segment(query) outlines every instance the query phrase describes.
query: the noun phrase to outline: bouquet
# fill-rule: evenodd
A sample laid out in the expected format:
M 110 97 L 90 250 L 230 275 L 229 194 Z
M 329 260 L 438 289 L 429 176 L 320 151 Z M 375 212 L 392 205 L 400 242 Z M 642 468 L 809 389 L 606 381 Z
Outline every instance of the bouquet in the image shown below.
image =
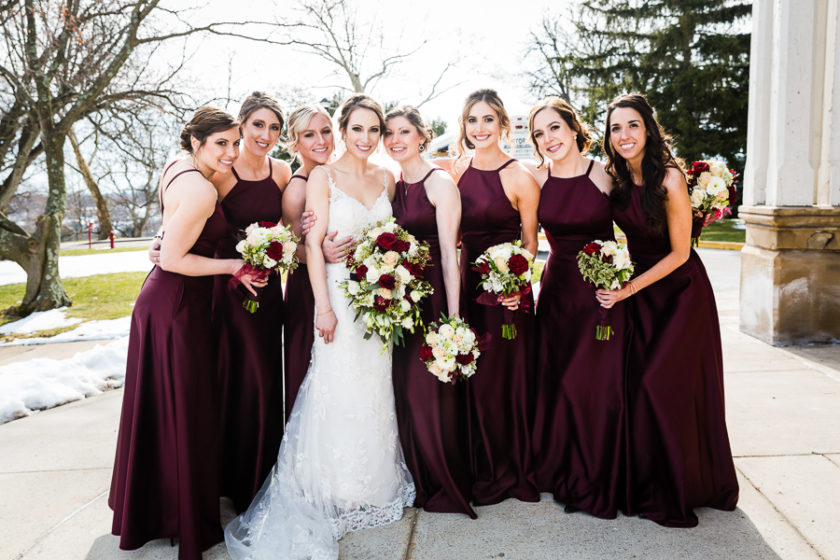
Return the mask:
M 233 288 L 241 281 L 241 277 L 248 274 L 255 278 L 265 280 L 271 272 L 291 271 L 295 269 L 298 263 L 296 250 L 299 239 L 288 227 L 284 227 L 273 222 L 262 221 L 249 225 L 245 230 L 246 237 L 237 243 L 236 250 L 242 255 L 243 265 L 234 275 L 229 282 L 229 287 Z M 259 301 L 247 297 L 242 306 L 251 313 L 255 313 L 259 306 Z
M 520 241 L 492 246 L 482 253 L 473 264 L 473 270 L 481 274 L 479 285 L 485 292 L 476 301 L 486 305 L 497 305 L 501 298 L 518 294 L 523 296 L 531 291 L 531 267 L 534 257 L 530 252 L 522 248 Z M 502 327 L 502 337 L 509 340 L 515 339 L 518 334 L 510 311 L 506 307 L 505 312 L 506 319 Z
M 425 343 L 420 350 L 420 358 L 426 365 L 429 371 L 441 381 L 448 383 L 455 383 L 458 379 L 465 380 L 474 374 L 476 370 L 476 362 L 480 354 L 478 338 L 475 332 L 466 322 L 459 318 L 442 315 L 441 320 L 430 324 L 425 339 Z
M 697 246 L 702 229 L 706 225 L 731 214 L 730 205 L 734 206 L 737 201 L 737 195 L 735 187 L 737 173 L 733 170 L 728 169 L 722 162 L 714 161 L 694 161 L 691 169 L 687 171 L 690 200 L 694 216 L 691 235 L 694 245 Z
M 414 332 L 415 327 L 422 324 L 419 303 L 423 298 L 433 292 L 433 287 L 423 277 L 430 260 L 428 244 L 419 242 L 396 223 L 392 217 L 362 231 L 361 237 L 347 257 L 345 263 L 350 272 L 350 278 L 340 284 L 356 313 L 356 319 L 362 317 L 366 327 L 365 340 L 377 333 L 387 349 L 389 341 L 402 346 L 404 331 Z
M 589 282 L 596 288 L 601 288 L 611 290 L 622 288 L 630 279 L 634 271 L 634 264 L 631 260 L 626 244 L 613 241 L 607 241 L 595 240 L 584 247 L 578 254 L 577 258 L 578 266 L 584 280 Z M 607 309 L 599 306 L 599 311 L 601 319 L 596 328 L 596 340 L 603 341 L 608 341 L 614 332 L 611 326 L 607 324 Z

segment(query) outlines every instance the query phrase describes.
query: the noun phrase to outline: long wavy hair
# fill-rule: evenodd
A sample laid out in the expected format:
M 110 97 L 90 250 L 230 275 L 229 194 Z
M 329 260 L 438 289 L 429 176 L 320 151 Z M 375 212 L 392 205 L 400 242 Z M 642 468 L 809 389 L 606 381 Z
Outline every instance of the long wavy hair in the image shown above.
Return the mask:
M 468 149 L 470 150 L 475 148 L 472 142 L 467 138 L 466 129 L 466 125 L 470 111 L 474 105 L 480 102 L 485 102 L 492 108 L 498 118 L 501 131 L 501 139 L 506 142 L 510 142 L 510 118 L 501 99 L 496 91 L 492 89 L 480 89 L 470 94 L 466 99 L 459 120 L 460 131 L 456 146 L 457 152 L 457 161 L 465 157 Z
M 537 142 L 534 136 L 534 120 L 538 113 L 546 109 L 554 110 L 565 122 L 568 127 L 576 133 L 576 137 L 575 141 L 581 154 L 587 154 L 592 142 L 588 127 L 581 121 L 577 113 L 571 105 L 562 99 L 555 97 L 551 97 L 545 99 L 531 108 L 529 115 L 529 123 L 528 127 L 530 140 L 534 148 L 534 155 L 537 156 L 540 162 L 538 167 L 540 167 L 545 163 L 545 159 L 543 155 L 537 147 Z
M 642 179 L 641 204 L 647 218 L 647 225 L 650 232 L 659 233 L 664 230 L 666 220 L 665 201 L 668 195 L 663 183 L 668 167 L 674 167 L 683 171 L 682 161 L 672 154 L 673 142 L 671 137 L 665 133 L 655 117 L 653 109 L 643 95 L 636 93 L 620 95 L 608 105 L 605 129 L 603 137 L 603 148 L 608 160 L 606 170 L 616 180 L 616 185 L 611 194 L 611 198 L 617 208 L 626 208 L 630 200 L 631 190 L 634 186 L 628 163 L 614 148 L 610 139 L 611 115 L 617 108 L 631 108 L 638 112 L 642 118 L 647 134 L 642 165 Z

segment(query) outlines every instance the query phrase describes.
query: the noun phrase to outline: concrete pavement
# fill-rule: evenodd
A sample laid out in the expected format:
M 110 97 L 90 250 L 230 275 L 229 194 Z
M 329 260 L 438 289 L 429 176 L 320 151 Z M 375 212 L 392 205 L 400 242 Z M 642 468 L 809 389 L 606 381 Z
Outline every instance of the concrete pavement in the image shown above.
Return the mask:
M 840 513 L 840 346 L 775 348 L 741 333 L 737 330 L 739 252 L 700 250 L 716 291 L 723 337 L 728 425 L 741 487 L 740 507 L 733 513 L 699 509 L 700 525 L 694 529 L 666 529 L 644 520 L 625 517 L 606 522 L 579 513 L 568 515 L 546 495 L 539 504 L 526 504 L 511 500 L 498 505 L 477 508 L 479 519 L 407 509 L 403 520 L 389 526 L 350 534 L 341 541 L 341 559 L 410 560 L 489 559 L 534 560 L 609 558 L 684 559 L 840 559 L 840 533 L 835 529 Z M 178 551 L 166 541 L 155 541 L 134 552 L 118 551 L 117 538 L 110 535 L 111 514 L 107 500 L 122 391 L 115 391 L 16 420 L 0 427 L 0 559 L 175 559 Z M 67 355 L 74 349 L 65 345 L 47 345 L 37 350 Z M 221 544 L 204 554 L 206 560 L 228 558 Z M 0 349 L 0 362 L 33 357 L 29 355 L 10 356 Z M 229 505 L 222 503 L 225 518 L 230 519 Z

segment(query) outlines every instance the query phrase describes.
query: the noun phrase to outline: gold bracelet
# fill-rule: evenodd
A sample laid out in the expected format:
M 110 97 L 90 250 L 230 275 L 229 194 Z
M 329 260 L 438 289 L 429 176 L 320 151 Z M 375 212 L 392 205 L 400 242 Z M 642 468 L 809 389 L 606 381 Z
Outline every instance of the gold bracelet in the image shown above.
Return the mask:
M 328 310 L 317 314 L 316 316 L 319 316 L 327 314 L 334 311 L 331 309 L 332 308 L 328 309 Z

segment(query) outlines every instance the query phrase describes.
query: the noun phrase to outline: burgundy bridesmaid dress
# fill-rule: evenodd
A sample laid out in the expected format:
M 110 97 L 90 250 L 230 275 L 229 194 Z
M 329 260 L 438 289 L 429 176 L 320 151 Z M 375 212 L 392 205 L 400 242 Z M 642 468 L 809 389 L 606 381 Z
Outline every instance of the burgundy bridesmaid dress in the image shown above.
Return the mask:
M 537 485 L 541 492 L 550 492 L 570 510 L 581 510 L 601 518 L 614 518 L 625 505 L 625 387 L 624 378 L 628 331 L 624 304 L 620 303 L 608 312 L 606 321 L 616 332 L 608 341 L 595 340 L 595 327 L 600 321 L 600 306 L 595 297 L 595 288 L 583 280 L 577 264 L 577 254 L 589 241 L 614 239 L 610 201 L 588 177 L 595 162 L 591 162 L 585 175 L 567 178 L 549 176 L 542 188 L 538 216 L 551 248 L 542 276 L 537 307 L 537 382 L 533 446 Z
M 114 512 L 112 533 L 120 536 L 120 549 L 133 550 L 157 538 L 180 538 L 179 560 L 200 560 L 202 551 L 223 539 L 219 515 L 218 470 L 219 445 L 215 337 L 211 324 L 213 280 L 211 276 L 195 277 L 166 271 L 155 265 L 145 282 L 134 305 L 131 321 L 124 392 L 114 470 L 108 502 Z M 221 207 L 217 204 L 190 253 L 212 258 L 218 240 L 226 233 L 226 223 Z
M 629 298 L 634 331 L 627 374 L 629 425 L 630 511 L 669 527 L 694 527 L 698 522 L 692 507 L 706 506 L 724 510 L 734 510 L 738 497 L 738 486 L 725 422 L 723 368 L 719 323 L 713 291 L 701 259 L 692 248 L 688 261 L 667 276 Z M 628 207 L 613 209 L 614 220 L 626 233 L 637 276 L 649 269 L 671 250 L 667 230 L 658 234 L 649 232 L 641 202 L 641 187 L 633 186 Z
M 219 332 L 219 374 L 222 390 L 222 467 L 221 494 L 232 499 L 237 511 L 245 511 L 276 460 L 284 428 L 282 368 L 282 330 L 284 311 L 282 282 L 280 275 L 272 274 L 267 285 L 259 290 L 259 308 L 252 315 L 241 304 L 250 295 L 241 285 L 231 291 L 227 286 L 230 275 L 219 275 L 215 280 L 213 318 Z M 279 222 L 282 215 L 282 194 L 271 175 L 257 182 L 240 179 L 234 170 L 237 182 L 221 202 L 229 227 L 228 233 L 217 246 L 216 256 L 223 258 L 242 258 L 234 247 L 244 236 L 245 227 L 257 221 Z
M 477 364 L 477 371 L 466 383 L 467 397 L 469 462 L 473 481 L 472 490 L 473 502 L 478 505 L 494 504 L 511 497 L 530 502 L 539 501 L 539 494 L 534 483 L 529 419 L 533 402 L 532 355 L 535 331 L 533 309 L 512 313 L 518 336 L 512 340 L 502 339 L 502 325 L 506 322 L 502 305 L 488 306 L 474 301 L 483 292 L 478 286 L 480 274 L 472 270 L 472 264 L 489 246 L 520 240 L 521 226 L 519 212 L 513 208 L 503 189 L 499 172 L 515 160 L 510 160 L 496 170 L 479 170 L 470 165 L 458 182 L 462 200 L 461 297 L 462 315 L 481 336 L 489 337 Z M 533 296 L 529 294 L 522 299 L 522 306 L 533 306 Z
M 416 489 L 415 506 L 434 512 L 463 513 L 475 519 L 475 514 L 469 504 L 470 484 L 463 450 L 463 417 L 458 413 L 463 395 L 462 384 L 444 384 L 430 373 L 419 357 L 424 338 L 423 330 L 418 328 L 414 334 L 406 334 L 403 346 L 393 346 L 393 381 L 400 438 L 406 463 L 412 475 Z M 436 208 L 427 198 L 424 182 L 434 171 L 444 171 L 435 167 L 418 183 L 398 182 L 392 208 L 396 221 L 419 240 L 428 242 L 432 259 L 430 268 L 426 269 L 425 278 L 432 286 L 435 292 L 424 300 L 421 312 L 425 325 L 438 320 L 447 310 L 446 296 L 436 218 Z
M 286 286 L 285 301 L 287 320 L 284 326 L 284 375 L 285 415 L 287 420 L 292 411 L 298 391 L 308 370 L 314 338 L 314 323 L 315 305 L 314 296 L 309 279 L 306 263 L 300 263 L 296 269 L 288 275 Z M 306 181 L 306 177 L 297 174 L 293 175 Z

